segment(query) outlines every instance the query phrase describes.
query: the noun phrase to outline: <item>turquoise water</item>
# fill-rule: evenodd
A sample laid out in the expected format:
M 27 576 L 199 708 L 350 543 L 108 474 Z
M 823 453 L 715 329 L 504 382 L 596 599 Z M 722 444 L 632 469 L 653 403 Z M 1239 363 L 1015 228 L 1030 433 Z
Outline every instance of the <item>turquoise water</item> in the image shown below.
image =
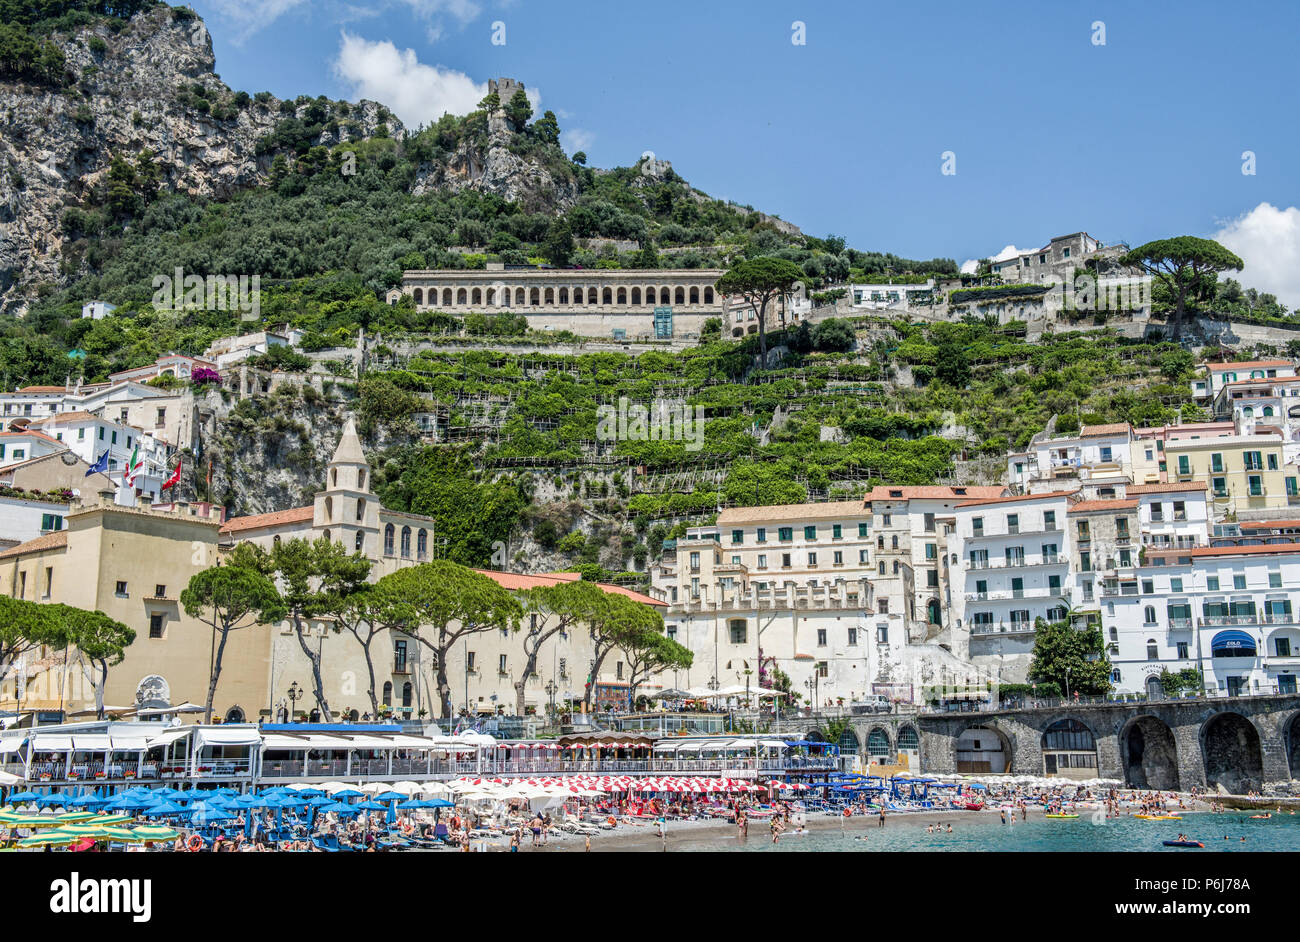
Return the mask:
M 673 840 L 670 832 L 670 850 L 775 853 L 874 851 L 990 851 L 1139 852 L 1162 851 L 1181 854 L 1228 852 L 1300 851 L 1300 814 L 1255 821 L 1243 813 L 1187 814 L 1179 821 L 1145 821 L 1126 817 L 1093 824 L 1085 811 L 1078 819 L 1052 820 L 1034 817 L 1011 826 L 1001 824 L 997 814 L 952 821 L 954 834 L 926 834 L 924 822 L 909 822 L 902 814 L 888 818 L 884 829 L 850 825 L 842 835 L 838 829 L 819 830 L 803 835 L 784 834 L 775 846 L 766 825 L 752 823 L 748 839 L 731 836 L 707 841 Z M 1177 839 L 1180 832 L 1205 843 L 1205 849 L 1164 848 L 1161 841 Z

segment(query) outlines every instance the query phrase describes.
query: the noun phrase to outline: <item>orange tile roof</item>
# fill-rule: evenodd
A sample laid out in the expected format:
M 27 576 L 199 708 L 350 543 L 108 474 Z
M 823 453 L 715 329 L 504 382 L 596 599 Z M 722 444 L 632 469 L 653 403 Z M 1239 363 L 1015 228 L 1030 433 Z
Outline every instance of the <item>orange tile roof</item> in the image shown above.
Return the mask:
M 50 533 L 25 542 L 0 553 L 0 559 L 48 550 L 53 548 L 66 547 L 67 543 L 67 531 L 62 530 Z
M 1241 530 L 1273 529 L 1290 528 L 1300 528 L 1300 520 L 1276 520 L 1274 521 L 1263 521 L 1241 522 L 1239 525 Z
M 1208 489 L 1208 485 L 1205 481 L 1170 482 L 1127 486 L 1126 491 L 1127 496 L 1139 495 L 1155 493 L 1193 491 L 1203 491 Z
M 221 527 L 221 534 L 311 521 L 314 515 L 314 505 L 268 513 L 244 516 L 231 519 Z
M 1243 546 L 1213 547 L 1202 547 L 1186 550 L 1180 554 L 1195 557 L 1211 557 L 1237 555 L 1300 554 L 1300 544 L 1294 543 L 1274 543 Z
M 1121 423 L 1117 423 L 1094 425 L 1088 425 L 1082 426 L 1079 433 L 1079 437 L 1090 437 L 1105 436 L 1129 432 L 1133 429 L 1129 423 L 1125 422 Z
M 1139 502 L 1135 499 L 1104 499 L 1102 500 L 1088 500 L 1077 502 L 1068 509 L 1068 513 L 1083 513 L 1136 508 Z
M 28 430 L 0 432 L 0 437 L 14 436 L 39 438 L 58 445 L 65 445 L 61 441 L 45 433 L 36 430 L 28 429 Z
M 87 411 L 78 410 L 77 411 L 65 412 L 46 417 L 32 423 L 34 425 L 57 425 L 66 422 L 93 420 L 101 418 Z
M 784 521 L 808 519 L 828 519 L 853 516 L 866 516 L 868 511 L 863 500 L 859 500 L 739 507 L 726 508 L 718 513 L 717 526 L 758 521 Z
M 1253 379 L 1237 380 L 1224 384 L 1225 389 L 1247 386 L 1272 385 L 1287 385 L 1300 383 L 1300 377 L 1266 377 L 1260 378 L 1258 377 Z
M 864 497 L 866 502 L 920 499 L 979 499 L 1003 496 L 1007 489 L 1001 486 L 896 486 L 878 485 Z M 901 492 L 901 496 L 892 496 L 890 492 Z
M 504 588 L 513 591 L 520 591 L 542 586 L 549 586 L 580 581 L 581 577 L 579 573 L 565 572 L 555 572 L 536 575 L 477 569 L 475 571 L 492 579 Z M 606 592 L 625 596 L 643 604 L 666 607 L 667 603 L 618 585 L 597 582 L 596 585 Z
M 19 393 L 64 393 L 69 391 L 65 386 L 48 386 L 34 385 L 22 387 L 16 391 Z
M 957 504 L 956 508 L 993 504 L 1029 501 L 1044 499 L 1052 499 L 1065 497 L 1075 494 L 1078 490 L 1062 490 L 1041 493 L 1011 496 L 1005 496 L 966 501 Z
M 1211 372 L 1220 372 L 1238 369 L 1269 367 L 1290 367 L 1294 365 L 1288 360 L 1263 360 L 1261 361 L 1246 361 L 1208 365 Z

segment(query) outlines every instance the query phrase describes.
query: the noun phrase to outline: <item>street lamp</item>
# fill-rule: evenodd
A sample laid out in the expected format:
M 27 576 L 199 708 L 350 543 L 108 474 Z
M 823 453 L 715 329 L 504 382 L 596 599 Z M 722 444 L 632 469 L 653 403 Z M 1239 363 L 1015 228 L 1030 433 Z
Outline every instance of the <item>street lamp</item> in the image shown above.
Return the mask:
M 1069 681 L 1070 669 L 1069 667 L 1065 667 L 1065 688 L 1066 700 L 1068 701 L 1070 697 Z
M 548 695 L 551 715 L 553 720 L 555 712 L 555 694 L 559 688 L 553 680 L 549 680 L 543 689 Z
M 294 715 L 296 711 L 296 702 L 306 696 L 306 692 L 295 680 L 288 689 L 287 694 L 291 704 L 290 711 L 290 722 L 294 722 Z

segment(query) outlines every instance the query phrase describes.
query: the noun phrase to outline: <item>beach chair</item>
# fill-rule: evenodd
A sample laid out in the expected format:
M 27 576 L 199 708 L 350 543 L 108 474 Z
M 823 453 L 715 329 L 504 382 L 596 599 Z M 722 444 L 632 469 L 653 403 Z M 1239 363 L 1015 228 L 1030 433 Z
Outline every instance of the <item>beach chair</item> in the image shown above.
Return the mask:
M 329 845 L 324 836 L 318 835 L 313 837 L 312 843 L 315 847 L 324 852 L 339 852 L 339 847 Z

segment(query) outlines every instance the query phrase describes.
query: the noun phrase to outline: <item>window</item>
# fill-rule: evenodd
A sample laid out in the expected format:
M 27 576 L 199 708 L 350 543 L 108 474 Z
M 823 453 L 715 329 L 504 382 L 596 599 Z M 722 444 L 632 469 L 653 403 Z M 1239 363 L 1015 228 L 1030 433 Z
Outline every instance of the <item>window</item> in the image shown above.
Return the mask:
M 808 552 L 808 564 L 811 568 L 817 566 L 817 552 Z
M 743 543 L 744 533 L 743 529 L 737 529 L 731 531 L 731 542 L 734 544 L 738 544 Z
M 1183 592 L 1183 582 L 1182 578 L 1176 577 L 1170 579 L 1170 590 L 1174 593 L 1179 593 Z
M 392 702 L 393 688 L 392 682 L 385 682 L 382 689 L 382 704 L 390 707 Z
M 1220 591 L 1220 581 L 1218 576 L 1207 576 L 1207 591 L 1212 592 L 1216 592 Z
M 729 622 L 729 629 L 730 639 L 732 644 L 747 644 L 747 622 L 742 619 L 736 619 Z
M 1146 646 L 1147 660 L 1150 661 L 1154 661 L 1159 659 L 1158 645 L 1154 639 L 1148 639 Z
M 149 632 L 150 639 L 161 639 L 164 635 L 164 615 L 160 613 L 150 613 Z
M 391 523 L 385 526 L 384 535 L 384 555 L 389 556 L 395 555 L 394 554 L 395 528 Z
M 876 640 L 877 644 L 888 644 L 888 624 L 877 624 L 876 629 Z
M 925 559 L 929 560 L 933 560 L 937 559 L 937 545 L 933 543 L 927 543 L 925 546 Z
M 1269 453 L 1267 456 L 1267 470 L 1278 470 L 1278 457 L 1276 453 Z
M 1252 497 L 1263 496 L 1264 491 L 1262 481 L 1262 475 L 1253 475 L 1248 475 L 1248 495 Z
M 410 558 L 411 554 L 411 538 L 412 532 L 410 526 L 403 526 L 400 538 L 400 553 L 403 558 Z
M 791 553 L 782 553 L 782 568 L 791 568 Z M 815 554 L 811 554 L 815 559 Z
M 793 539 L 793 527 L 781 527 L 778 531 L 779 540 L 784 541 L 789 541 Z
M 476 669 L 475 651 L 468 651 L 466 655 L 466 668 L 468 672 L 473 673 Z
M 559 676 L 563 677 L 567 677 L 567 658 L 560 658 L 558 662 L 558 668 Z M 668 627 L 669 637 L 674 638 L 676 637 L 676 626 L 674 625 Z
M 362 552 L 364 545 L 364 531 L 358 531 L 355 535 L 354 544 L 354 548 L 356 552 Z M 274 538 L 278 541 L 279 537 Z
M 887 527 L 892 526 L 892 515 L 889 513 L 884 513 L 882 516 L 882 526 Z
M 828 677 L 828 662 L 823 661 L 816 664 L 816 672 L 818 677 L 823 679 Z
M 858 524 L 858 534 L 859 538 L 867 538 L 868 536 L 869 525 L 864 522 Z
M 807 540 L 815 540 L 817 537 L 817 529 L 815 525 L 804 526 L 804 538 Z
M 1131 553 L 1131 549 L 1124 548 L 1119 550 L 1119 567 L 1127 568 L 1132 566 Z
M 1245 470 L 1263 470 L 1262 452 L 1256 451 L 1249 451 L 1244 453 Z
M 1048 530 L 1052 530 L 1056 528 L 1056 516 L 1055 511 L 1044 511 L 1044 528 Z
M 820 648 L 826 646 L 827 642 L 827 629 L 817 629 L 817 644 Z
M 1154 594 L 1154 580 L 1150 579 L 1142 579 L 1142 594 L 1147 595 Z
M 1092 570 L 1090 552 L 1086 551 L 1082 551 L 1080 554 L 1080 570 L 1086 572 Z
M 1244 574 L 1238 573 L 1233 574 L 1234 590 L 1244 590 L 1246 587 L 1246 578 Z
M 1268 574 L 1269 578 L 1269 588 L 1282 588 L 1281 572 L 1271 572 Z
M 1290 657 L 1291 653 L 1290 639 L 1283 637 L 1279 637 L 1275 639 L 1275 655 L 1278 657 Z
M 1175 643 L 1176 651 L 1176 657 L 1181 660 L 1186 660 L 1189 656 L 1189 643 L 1184 641 Z
M 833 551 L 833 565 L 838 566 L 843 565 L 843 555 L 842 551 Z
M 1155 607 L 1151 605 L 1144 606 L 1144 624 L 1151 625 L 1156 624 L 1156 611 Z
M 1297 488 L 1297 478 L 1293 476 L 1289 476 L 1285 478 L 1285 486 L 1287 497 L 1296 497 L 1300 492 Z
M 397 640 L 394 644 L 394 666 L 393 673 L 398 674 L 403 674 L 407 672 L 407 661 L 408 653 L 406 640 Z
M 128 587 L 126 581 L 116 581 L 115 591 L 116 597 L 128 597 Z
M 859 564 L 866 565 L 869 563 L 869 552 L 866 548 L 859 550 Z
M 1007 515 L 1007 532 L 1010 534 L 1017 534 L 1019 531 L 1019 515 L 1014 513 Z
M 616 664 L 616 679 L 623 680 L 623 669 L 624 665 L 622 661 L 618 661 Z
M 886 598 L 882 598 L 878 600 L 877 605 L 878 609 L 881 614 L 888 614 L 889 610 L 889 600 Z
M 882 576 L 887 575 L 887 569 L 885 561 L 878 561 L 878 574 Z
M 692 551 L 689 556 L 689 563 L 691 571 L 696 572 L 700 571 L 700 553 L 697 551 Z
M 1216 473 L 1220 473 L 1224 472 L 1223 454 L 1219 453 L 1211 453 L 1211 472 Z
M 507 674 L 508 672 L 507 661 L 508 655 L 502 653 L 499 658 L 498 670 L 499 674 Z
M 931 512 L 923 513 L 923 522 L 924 532 L 930 533 L 935 532 L 935 514 Z
M 766 554 L 759 554 L 757 558 L 757 569 L 767 569 L 767 558 Z
M 43 514 L 41 526 L 42 531 L 58 531 L 62 529 L 63 518 L 56 514 Z
M 1191 475 L 1190 457 L 1187 455 L 1178 455 L 1178 475 Z
M 978 537 L 983 535 L 984 522 L 982 517 L 972 517 L 972 530 L 974 535 Z
M 842 539 L 842 525 L 838 524 L 834 524 L 832 527 L 832 538 L 836 540 Z
M 1211 483 L 1213 495 L 1217 497 L 1223 497 L 1227 496 L 1227 491 L 1226 478 L 1222 477 L 1213 477 Z
M 932 570 L 927 570 L 927 587 L 938 587 L 938 574 L 937 570 L 930 569 Z
M 857 629 L 853 627 L 847 628 L 847 642 L 848 646 L 857 646 Z
M 403 684 L 401 702 L 402 707 L 407 708 L 411 707 L 413 702 L 413 686 L 409 681 Z
M 1077 521 L 1077 527 L 1078 539 L 1081 541 L 1090 541 L 1089 527 L 1089 523 L 1085 520 Z

